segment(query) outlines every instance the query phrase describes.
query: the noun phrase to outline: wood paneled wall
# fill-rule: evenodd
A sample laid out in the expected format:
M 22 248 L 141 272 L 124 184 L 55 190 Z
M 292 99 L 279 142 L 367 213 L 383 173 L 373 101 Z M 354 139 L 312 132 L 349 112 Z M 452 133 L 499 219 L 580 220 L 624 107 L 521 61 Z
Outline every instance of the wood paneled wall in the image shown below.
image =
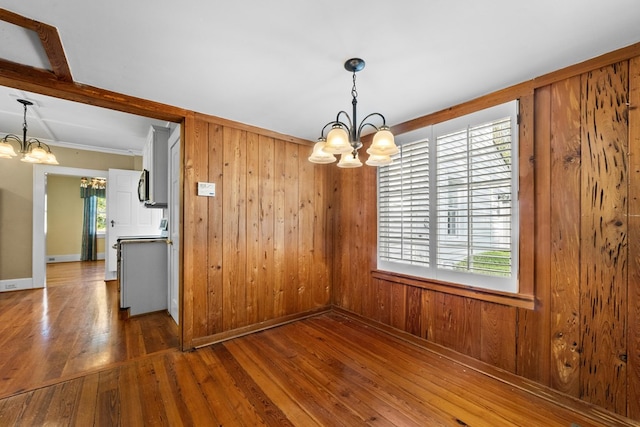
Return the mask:
M 331 238 L 327 228 L 331 210 L 328 193 L 329 183 L 326 170 L 309 162 L 310 146 L 277 139 L 256 129 L 209 121 L 208 116 L 192 115 L 186 119 L 184 157 L 184 281 L 183 292 L 184 312 L 183 347 L 188 348 L 256 329 L 329 307 L 331 286 L 329 272 Z M 197 197 L 197 182 L 210 182 L 216 185 L 216 197 Z
M 640 58 L 634 58 L 598 68 L 537 87 L 533 93 L 520 95 L 522 112 L 534 129 L 521 129 L 521 144 L 533 144 L 533 205 L 521 205 L 521 219 L 535 230 L 532 236 L 533 256 L 521 261 L 522 268 L 534 272 L 536 309 L 530 310 L 412 286 L 400 281 L 383 280 L 371 274 L 376 267 L 376 177 L 373 168 L 333 172 L 336 215 L 333 300 L 335 305 L 380 323 L 386 324 L 548 386 L 617 413 L 640 421 L 640 223 L 638 215 L 640 208 Z

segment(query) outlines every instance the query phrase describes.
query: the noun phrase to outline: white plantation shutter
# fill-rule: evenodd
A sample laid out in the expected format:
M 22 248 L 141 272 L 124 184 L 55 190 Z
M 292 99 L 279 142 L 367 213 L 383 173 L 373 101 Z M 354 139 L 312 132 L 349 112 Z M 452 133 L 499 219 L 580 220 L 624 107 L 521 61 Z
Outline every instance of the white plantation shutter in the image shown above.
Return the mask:
M 429 131 L 429 137 L 400 143 L 401 152 L 394 156 L 394 163 L 378 169 L 378 217 L 379 245 L 378 268 L 425 277 L 504 291 L 517 292 L 517 161 L 517 102 L 509 103 L 433 126 Z
M 428 145 L 425 141 L 404 144 L 400 146 L 401 152 L 395 157 L 403 159 L 379 170 L 379 249 L 380 255 L 384 260 L 425 266 L 429 266 L 429 162 Z

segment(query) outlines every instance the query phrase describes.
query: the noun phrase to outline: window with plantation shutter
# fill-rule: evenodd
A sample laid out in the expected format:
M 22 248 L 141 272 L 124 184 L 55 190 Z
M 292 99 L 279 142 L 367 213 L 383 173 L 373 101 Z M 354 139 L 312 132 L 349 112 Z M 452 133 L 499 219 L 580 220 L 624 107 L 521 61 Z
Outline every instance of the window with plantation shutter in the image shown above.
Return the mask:
M 379 168 L 379 188 L 385 191 L 380 193 L 378 213 L 379 223 L 379 249 L 380 257 L 388 261 L 418 265 L 429 266 L 429 160 L 428 145 L 421 141 L 400 145 L 402 161 L 396 161 L 387 167 Z
M 509 292 L 517 292 L 518 239 L 517 194 L 517 157 L 517 102 L 515 101 L 425 128 L 419 136 L 403 135 L 398 136 L 399 151 L 391 165 L 378 168 L 378 268 L 443 281 Z

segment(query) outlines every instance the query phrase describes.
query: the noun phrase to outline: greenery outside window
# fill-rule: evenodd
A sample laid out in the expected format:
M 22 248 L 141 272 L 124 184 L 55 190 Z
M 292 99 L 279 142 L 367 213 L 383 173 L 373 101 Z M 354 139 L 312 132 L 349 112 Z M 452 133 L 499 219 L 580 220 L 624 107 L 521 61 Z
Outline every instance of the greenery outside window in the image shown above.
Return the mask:
M 104 235 L 106 232 L 106 197 L 102 196 L 98 196 L 97 199 L 96 225 L 96 230 L 98 235 Z
M 378 169 L 378 269 L 447 282 L 513 293 L 518 293 L 518 224 L 517 199 L 518 189 L 517 150 L 518 145 L 517 102 L 513 101 L 396 137 L 401 152 L 394 156 L 394 163 Z

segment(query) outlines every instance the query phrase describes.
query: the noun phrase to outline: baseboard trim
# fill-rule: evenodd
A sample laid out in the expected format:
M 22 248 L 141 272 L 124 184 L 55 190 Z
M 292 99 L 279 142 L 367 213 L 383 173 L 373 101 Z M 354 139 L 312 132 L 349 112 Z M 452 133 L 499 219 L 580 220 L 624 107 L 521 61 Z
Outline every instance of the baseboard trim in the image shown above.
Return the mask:
M 264 330 L 280 326 L 307 318 L 330 312 L 332 307 L 327 306 L 311 310 L 306 312 L 289 315 L 251 325 L 212 335 L 197 338 L 192 341 L 191 348 L 198 348 L 218 343 L 243 336 L 258 332 Z M 189 350 L 190 348 L 186 348 L 183 350 Z
M 47 264 L 52 263 L 73 262 L 77 262 L 81 261 L 81 254 L 67 254 L 65 255 L 47 255 L 45 258 Z M 97 253 L 97 260 L 105 260 L 105 253 Z
M 0 292 L 6 292 L 22 290 L 34 289 L 33 284 L 33 278 L 20 278 L 18 279 L 12 279 L 0 280 Z

